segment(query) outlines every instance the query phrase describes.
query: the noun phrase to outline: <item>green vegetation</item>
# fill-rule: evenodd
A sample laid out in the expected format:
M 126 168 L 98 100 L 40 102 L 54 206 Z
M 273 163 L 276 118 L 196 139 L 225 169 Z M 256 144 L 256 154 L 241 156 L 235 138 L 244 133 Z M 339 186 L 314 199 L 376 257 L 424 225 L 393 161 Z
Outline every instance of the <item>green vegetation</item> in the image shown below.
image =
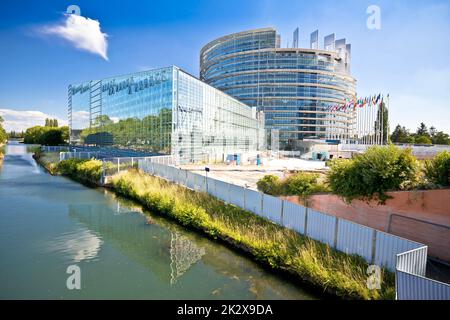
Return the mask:
M 432 160 L 427 160 L 425 166 L 425 174 L 427 178 L 430 182 L 440 186 L 450 186 L 450 151 L 444 151 L 435 156 Z
M 183 225 L 199 230 L 214 238 L 220 238 L 238 248 L 245 250 L 257 260 L 274 268 L 287 271 L 302 279 L 342 297 L 365 299 L 393 299 L 395 294 L 393 275 L 383 270 L 383 282 L 381 290 L 369 290 L 366 284 L 367 276 L 366 272 L 367 264 L 361 257 L 347 255 L 334 250 L 328 246 L 303 236 L 293 231 L 280 226 L 235 206 L 226 204 L 219 200 L 205 193 L 199 193 L 166 181 L 162 179 L 145 174 L 136 170 L 123 172 L 113 177 L 112 185 L 116 192 L 122 195 L 136 200 L 152 211 L 171 217 Z
M 3 128 L 3 124 L 4 120 L 0 115 L 0 146 L 5 143 L 6 143 L 7 139 L 7 135 L 5 129 Z
M 63 144 L 67 142 L 69 133 L 69 128 L 66 126 L 61 127 L 41 126 L 35 126 L 27 129 L 24 135 L 24 143 L 31 144 L 52 145 L 50 146 Z
M 40 147 L 34 147 L 33 149 L 34 153 L 34 157 L 36 161 L 44 167 L 47 171 L 53 175 L 57 174 L 57 166 L 59 159 L 59 152 L 42 152 L 40 151 Z
M 375 146 L 370 148 L 363 154 L 359 155 L 354 160 L 337 160 L 332 162 L 327 177 L 329 186 L 333 193 L 341 196 L 347 201 L 351 202 L 353 199 L 360 198 L 367 200 L 376 199 L 383 203 L 389 198 L 386 192 L 392 190 L 404 190 L 411 189 L 418 186 L 420 181 L 420 165 L 409 149 L 402 150 L 391 145 L 386 147 Z
M 102 166 L 103 162 L 99 160 L 93 159 L 88 160 L 86 159 L 77 159 L 73 158 L 71 159 L 63 160 L 56 165 L 56 173 L 68 176 L 80 181 L 91 183 L 98 183 L 102 175 Z
M 59 161 L 59 152 L 41 152 L 39 146 L 34 149 L 34 157 L 38 163 L 47 169 L 47 171 L 53 175 L 67 175 L 75 180 L 89 184 L 98 184 L 102 175 L 103 167 L 103 162 L 95 159 L 75 159 L 75 158 Z
M 281 181 L 277 176 L 271 175 L 267 175 L 265 176 L 257 182 L 257 186 L 258 190 L 264 193 L 275 196 L 284 195 L 296 195 L 306 197 L 314 193 L 327 191 L 327 187 L 323 183 L 319 182 L 320 175 L 316 173 L 299 172 Z
M 415 132 L 411 134 L 404 126 L 397 125 L 391 136 L 391 141 L 394 143 L 423 144 L 428 145 L 432 144 L 441 145 L 450 145 L 450 135 L 441 131 L 437 131 L 437 128 L 432 127 L 428 130 L 427 126 L 422 122 Z
M 58 125 L 58 120 L 56 119 L 52 119 L 46 118 L 45 121 L 45 127 L 56 127 L 57 129 Z

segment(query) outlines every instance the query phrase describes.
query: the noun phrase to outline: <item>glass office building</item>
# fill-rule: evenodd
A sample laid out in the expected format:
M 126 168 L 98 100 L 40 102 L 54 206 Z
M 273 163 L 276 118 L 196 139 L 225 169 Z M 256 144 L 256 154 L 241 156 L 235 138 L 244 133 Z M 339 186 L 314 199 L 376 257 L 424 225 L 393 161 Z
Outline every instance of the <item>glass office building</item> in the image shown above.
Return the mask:
M 345 103 L 346 99 L 351 99 L 355 97 L 356 80 L 350 75 L 351 45 L 346 43 L 345 39 L 335 40 L 334 33 L 324 38 L 324 49 L 319 49 L 318 31 L 311 33 L 309 49 L 298 48 L 298 28 L 294 33 L 293 48 L 280 48 L 281 40 L 275 29 L 266 28 L 236 33 L 219 38 L 209 43 L 202 48 L 200 56 L 200 79 L 215 87 L 264 112 L 267 132 L 278 132 L 279 149 L 296 150 L 303 140 L 332 140 L 349 141 L 355 136 L 355 114 L 354 110 L 336 111 L 332 110 L 333 106 Z
M 226 155 L 261 150 L 264 144 L 264 117 L 262 113 L 201 81 L 176 67 L 168 67 L 100 80 L 96 80 L 68 86 L 68 113 L 70 132 L 70 140 L 72 144 L 92 145 L 133 150 L 154 154 L 171 154 L 177 156 L 181 163 L 193 163 L 203 161 L 222 161 Z

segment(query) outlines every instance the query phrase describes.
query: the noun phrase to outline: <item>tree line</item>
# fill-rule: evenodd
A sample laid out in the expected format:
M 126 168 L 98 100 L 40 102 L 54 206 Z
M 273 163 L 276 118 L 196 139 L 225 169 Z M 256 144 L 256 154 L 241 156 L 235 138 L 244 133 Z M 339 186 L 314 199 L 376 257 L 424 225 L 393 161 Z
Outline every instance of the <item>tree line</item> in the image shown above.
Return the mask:
M 27 129 L 23 135 L 24 143 L 30 144 L 34 144 L 49 145 L 54 146 L 64 144 L 68 142 L 69 136 L 69 130 L 68 126 L 64 126 L 58 127 L 58 123 L 57 119 L 50 119 L 46 118 L 44 126 L 34 126 Z
M 4 128 L 3 129 L 3 124 L 4 120 L 0 115 L 0 145 L 4 144 L 7 140 L 8 137 L 6 132 Z
M 391 141 L 394 143 L 421 144 L 432 145 L 430 144 L 441 145 L 450 145 L 450 135 L 442 131 L 439 131 L 433 126 L 429 128 L 422 122 L 415 132 L 412 133 L 407 129 L 399 124 L 396 127 L 391 136 Z

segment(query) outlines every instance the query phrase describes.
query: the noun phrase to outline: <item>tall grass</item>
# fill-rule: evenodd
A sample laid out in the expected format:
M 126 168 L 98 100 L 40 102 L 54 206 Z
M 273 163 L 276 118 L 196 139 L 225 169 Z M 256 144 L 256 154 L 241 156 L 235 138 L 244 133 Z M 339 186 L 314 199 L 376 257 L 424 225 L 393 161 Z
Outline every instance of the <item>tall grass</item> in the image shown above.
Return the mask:
M 119 173 L 112 178 L 112 186 L 118 193 L 136 200 L 149 209 L 169 216 L 183 225 L 200 230 L 213 237 L 218 237 L 248 252 L 257 260 L 277 269 L 285 270 L 314 285 L 320 287 L 341 297 L 363 299 L 393 299 L 395 295 L 393 275 L 383 270 L 382 290 L 369 290 L 366 285 L 367 277 L 366 270 L 369 265 L 360 257 L 347 255 L 332 249 L 328 246 L 301 235 L 296 232 L 280 226 L 235 206 L 227 204 L 205 193 L 196 192 L 156 177 L 151 176 L 136 170 Z

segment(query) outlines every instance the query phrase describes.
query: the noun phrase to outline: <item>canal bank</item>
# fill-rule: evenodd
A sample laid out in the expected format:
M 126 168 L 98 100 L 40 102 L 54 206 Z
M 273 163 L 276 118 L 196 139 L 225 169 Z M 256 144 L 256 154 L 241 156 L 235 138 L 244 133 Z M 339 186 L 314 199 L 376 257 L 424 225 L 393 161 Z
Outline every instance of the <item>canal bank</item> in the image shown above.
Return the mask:
M 135 171 L 126 173 L 122 173 L 112 178 L 112 186 L 117 193 L 124 195 L 137 201 L 152 211 L 174 219 L 183 226 L 197 230 L 211 238 L 221 241 L 234 248 L 246 253 L 253 259 L 276 270 L 294 275 L 297 281 L 301 280 L 310 284 L 321 291 L 345 298 L 368 299 L 394 299 L 393 274 L 386 274 L 382 276 L 382 291 L 367 289 L 367 263 L 360 257 L 347 255 L 333 249 L 319 242 L 306 237 L 232 205 L 227 204 L 207 194 L 193 191 L 159 178 Z M 71 160 L 63 161 L 59 167 L 59 171 L 70 176 L 97 176 L 94 161 Z
M 7 145 L 4 164 L 0 174 L 0 250 L 2 257 L 0 264 L 1 299 L 38 299 L 316 299 L 320 296 L 264 269 L 256 263 L 234 251 L 186 229 L 167 219 L 142 210 L 140 206 L 117 197 L 111 192 L 102 188 L 88 188 L 65 177 L 49 175 L 33 160 L 25 145 Z M 71 265 L 78 265 L 81 271 L 81 290 L 68 290 L 66 286 L 67 268 Z

